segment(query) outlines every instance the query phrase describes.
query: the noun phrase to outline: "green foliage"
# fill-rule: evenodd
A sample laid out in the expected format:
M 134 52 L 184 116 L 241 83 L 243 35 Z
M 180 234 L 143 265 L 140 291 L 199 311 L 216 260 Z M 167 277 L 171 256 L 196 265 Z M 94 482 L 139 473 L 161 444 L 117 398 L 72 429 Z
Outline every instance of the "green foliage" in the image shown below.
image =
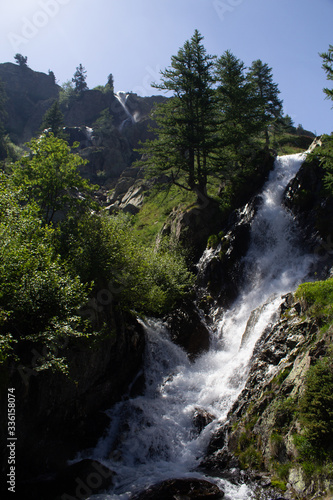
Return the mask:
M 245 74 L 245 66 L 243 62 L 238 59 L 227 50 L 217 61 L 215 72 L 217 83 L 217 104 L 220 115 L 218 128 L 221 142 L 221 146 L 218 155 L 218 160 L 219 164 L 223 163 L 230 167 L 231 164 L 242 163 L 241 156 L 241 152 L 245 151 L 265 125 L 258 111 L 258 100 L 252 86 L 247 80 Z
M 94 133 L 95 136 L 103 138 L 104 137 L 110 137 L 115 128 L 113 124 L 113 118 L 108 107 L 101 112 L 99 117 L 98 118 L 94 123 L 92 126 Z
M 333 80 L 333 45 L 330 44 L 327 52 L 319 54 L 323 61 L 322 67 L 325 71 L 327 75 L 327 79 L 329 80 Z M 326 95 L 326 98 L 333 100 L 333 89 L 325 88 L 324 91 Z
M 68 109 L 71 105 L 77 98 L 77 95 L 73 84 L 70 80 L 68 81 L 63 83 L 59 94 L 59 104 L 62 110 L 63 109 Z
M 219 235 L 214 234 L 209 237 L 207 241 L 207 247 L 208 249 L 213 248 L 211 249 L 216 249 L 220 242 L 221 242 L 221 237 L 220 239 Z
M 151 248 L 144 247 L 133 235 L 131 231 L 131 220 L 126 217 L 111 217 L 91 214 L 82 217 L 75 229 L 71 228 L 62 245 L 63 250 L 68 257 L 73 267 L 73 272 L 78 273 L 84 282 L 94 281 L 96 294 L 101 290 L 107 290 L 112 296 L 112 300 L 126 308 L 134 309 L 141 313 L 158 314 L 165 312 L 171 308 L 177 300 L 186 294 L 193 283 L 193 277 L 187 269 L 184 257 L 179 252 L 170 250 L 163 246 L 158 252 Z
M 281 116 L 281 102 L 278 98 L 278 89 L 272 78 L 271 69 L 260 61 L 255 61 L 246 76 L 244 64 L 228 51 L 215 62 L 216 57 L 208 55 L 202 43 L 203 38 L 197 30 L 171 60 L 171 67 L 162 72 L 162 84 L 152 86 L 172 92 L 172 97 L 155 109 L 152 116 L 158 126 L 154 130 L 157 139 L 146 141 L 141 150 L 142 158 L 149 176 L 158 176 L 163 172 L 168 174 L 172 182 L 183 189 L 194 192 L 197 196 L 198 203 L 205 202 L 209 186 L 220 180 L 225 184 L 220 192 L 221 198 L 227 199 L 226 208 L 230 200 L 230 189 L 233 193 L 238 190 L 232 184 L 238 183 L 244 187 L 247 182 L 244 178 L 251 175 L 251 169 L 256 168 L 253 161 L 262 145 L 262 132 L 266 132 L 266 146 L 268 146 L 270 135 L 270 128 Z M 291 125 L 288 119 L 286 127 Z
M 60 109 L 59 103 L 60 102 L 56 100 L 45 114 L 43 120 L 41 127 L 42 130 L 48 129 L 48 132 L 50 132 L 56 137 L 61 137 L 62 130 L 64 125 L 64 116 Z
M 147 155 L 146 163 L 150 168 L 150 174 L 155 175 L 160 171 L 169 172 L 173 181 L 185 189 L 205 193 L 209 168 L 209 157 L 216 146 L 213 136 L 215 129 L 214 94 L 212 89 L 213 81 L 212 69 L 214 57 L 208 56 L 202 42 L 203 36 L 196 30 L 190 41 L 185 42 L 184 46 L 179 50 L 177 56 L 172 56 L 171 63 L 171 68 L 161 72 L 163 82 L 155 87 L 173 92 L 173 97 L 156 109 L 153 116 L 157 123 L 157 139 L 145 143 L 143 150 Z M 179 180 L 180 175 L 187 175 L 184 183 Z
M 288 480 L 289 476 L 289 472 L 291 468 L 292 464 L 289 462 L 285 463 L 279 463 L 275 464 L 275 468 L 277 476 L 282 480 Z
M 81 177 L 78 172 L 78 167 L 86 163 L 80 156 L 72 153 L 70 148 L 65 140 L 55 137 L 52 133 L 33 140 L 26 145 L 30 148 L 30 154 L 23 157 L 13 166 L 12 180 L 15 185 L 19 186 L 27 201 L 36 201 L 40 215 L 46 225 L 54 221 L 56 216 L 78 212 L 86 210 L 91 204 L 91 200 L 88 195 L 95 187 Z
M 295 292 L 295 297 L 304 300 L 307 306 L 307 315 L 319 318 L 321 318 L 326 321 L 330 321 L 333 317 L 333 277 L 323 281 L 319 281 L 301 284 Z
M 266 125 L 266 147 L 269 147 L 269 139 L 268 126 L 281 118 L 282 108 L 282 102 L 278 96 L 280 92 L 277 85 L 273 81 L 272 69 L 266 64 L 265 64 L 260 60 L 256 60 L 252 64 L 247 75 L 248 81 L 252 86 L 258 101 L 258 111 L 262 121 L 262 123 Z
M 70 274 L 66 265 L 61 262 L 53 247 L 53 230 L 47 227 L 42 227 L 36 207 L 32 205 L 21 206 L 19 197 L 12 189 L 4 175 L 2 174 L 0 188 L 0 253 L 1 257 L 0 268 L 0 304 L 1 316 L 0 329 L 1 335 L 16 338 L 24 338 L 29 335 L 36 335 L 46 330 L 54 319 L 64 320 L 73 315 L 87 298 L 87 289 L 74 275 Z
M 319 147 L 315 148 L 311 155 L 309 155 L 308 159 L 309 161 L 318 160 L 320 165 L 323 167 L 325 173 L 324 178 L 324 184 L 327 194 L 331 196 L 333 195 L 333 133 L 330 135 L 324 135 L 321 137 L 322 145 Z
M 299 403 L 300 413 L 300 419 L 304 426 L 304 435 L 305 443 L 309 445 L 305 455 L 314 453 L 315 456 L 321 456 L 328 453 L 333 458 L 333 357 L 331 355 L 318 360 L 308 371 L 306 380 L 305 391 Z
M 81 95 L 84 91 L 88 90 L 88 87 L 86 81 L 87 76 L 86 75 L 87 72 L 81 63 L 76 69 L 76 71 L 72 79 L 72 83 L 74 84 L 74 88 L 77 95 Z
M 285 492 L 287 489 L 286 483 L 283 481 L 279 479 L 272 479 L 271 482 L 272 487 L 278 488 L 282 491 Z

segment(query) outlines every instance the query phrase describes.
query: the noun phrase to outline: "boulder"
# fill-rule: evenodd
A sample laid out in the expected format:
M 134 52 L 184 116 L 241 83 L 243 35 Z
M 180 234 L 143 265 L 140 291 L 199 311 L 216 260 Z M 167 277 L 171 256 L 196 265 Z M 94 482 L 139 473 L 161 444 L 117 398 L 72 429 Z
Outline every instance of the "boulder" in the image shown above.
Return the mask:
M 171 337 L 172 341 L 184 348 L 192 361 L 198 356 L 209 349 L 210 343 L 210 333 L 203 321 L 198 310 L 192 301 L 184 301 L 178 308 L 174 310 L 165 318 Z
M 206 410 L 202 408 L 195 408 L 194 414 L 193 417 L 193 422 L 194 426 L 198 432 L 200 434 L 205 427 L 215 420 L 215 417 Z
M 98 461 L 90 459 L 85 459 L 66 467 L 56 474 L 50 477 L 37 479 L 37 480 L 20 484 L 17 492 L 20 497 L 26 500 L 47 500 L 80 499 L 84 500 L 88 498 L 92 495 L 97 494 L 111 488 L 115 474 L 112 470 L 102 464 Z
M 218 486 L 208 481 L 194 478 L 186 478 L 184 479 L 170 479 L 148 488 L 139 494 L 131 497 L 131 500 L 170 500 L 187 499 L 200 500 L 198 499 L 216 500 L 224 498 L 224 492 L 218 488 Z

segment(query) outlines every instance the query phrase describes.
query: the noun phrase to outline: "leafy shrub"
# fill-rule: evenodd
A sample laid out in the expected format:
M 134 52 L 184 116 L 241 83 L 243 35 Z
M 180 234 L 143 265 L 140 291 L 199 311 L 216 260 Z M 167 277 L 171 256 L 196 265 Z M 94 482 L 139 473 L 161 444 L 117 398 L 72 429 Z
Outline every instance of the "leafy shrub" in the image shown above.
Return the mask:
M 4 175 L 0 187 L 0 252 L 1 256 L 0 267 L 0 306 L 2 310 L 2 320 L 0 326 L 2 334 L 11 334 L 15 337 L 30 335 L 42 331 L 46 328 L 51 318 L 58 317 L 62 319 L 74 314 L 77 309 L 87 298 L 87 287 L 83 285 L 77 277 L 70 273 L 67 267 L 55 252 L 52 242 L 53 238 L 53 230 L 42 226 L 37 214 L 37 210 L 32 204 L 21 208 L 14 194 L 6 187 Z
M 68 229 L 62 234 L 67 234 L 66 238 L 61 241 L 62 251 L 67 256 L 74 273 L 78 273 L 82 281 L 87 283 L 94 282 L 94 293 L 104 289 L 112 293 L 113 301 L 121 302 L 122 306 L 133 309 L 145 314 L 159 314 L 165 312 L 173 306 L 177 300 L 186 294 L 194 281 L 193 275 L 188 271 L 184 257 L 178 250 L 170 250 L 164 245 L 159 252 L 152 248 L 143 246 L 131 233 L 131 220 L 126 217 L 118 216 L 112 217 L 105 215 L 90 214 L 82 217 L 75 228 Z
M 306 382 L 305 391 L 299 403 L 300 413 L 300 419 L 304 425 L 304 433 L 302 445 L 303 454 L 305 457 L 311 455 L 323 456 L 328 454 L 332 455 L 333 451 L 333 360 L 332 356 L 328 356 L 319 360 L 315 365 L 311 366 L 308 372 Z

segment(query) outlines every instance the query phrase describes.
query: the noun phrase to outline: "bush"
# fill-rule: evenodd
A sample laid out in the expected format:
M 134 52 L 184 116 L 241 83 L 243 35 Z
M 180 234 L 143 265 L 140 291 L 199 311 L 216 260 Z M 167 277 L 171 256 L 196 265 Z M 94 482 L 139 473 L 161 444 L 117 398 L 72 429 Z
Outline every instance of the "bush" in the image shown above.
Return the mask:
M 143 246 L 131 233 L 131 218 L 120 216 L 110 217 L 106 215 L 89 214 L 82 217 L 76 227 L 67 228 L 63 233 L 64 237 L 61 243 L 61 251 L 66 255 L 74 273 L 78 273 L 82 281 L 88 283 L 94 281 L 94 295 L 98 294 L 101 290 L 105 290 L 112 295 L 113 302 L 121 303 L 122 307 L 133 309 L 140 313 L 151 314 L 160 314 L 166 312 L 183 296 L 187 293 L 194 281 L 193 275 L 188 271 L 184 257 L 178 250 L 170 250 L 164 244 L 159 252 L 152 248 Z
M 67 267 L 55 252 L 52 241 L 54 230 L 43 227 L 38 217 L 36 208 L 31 205 L 20 207 L 15 195 L 6 188 L 3 175 L 0 193 L 0 251 L 1 255 L 0 268 L 0 307 L 2 311 L 2 320 L 0 324 L 1 334 L 11 334 L 16 338 L 39 333 L 45 329 L 51 319 L 56 317 L 63 319 L 73 314 L 87 298 L 87 287 L 80 282 L 79 278 L 69 272 Z
M 302 448 L 304 456 L 315 455 L 319 457 L 330 455 L 333 457 L 333 361 L 332 356 L 328 356 L 319 360 L 315 365 L 311 366 L 308 372 L 306 381 L 305 392 L 299 403 L 300 413 L 300 419 L 304 426 L 304 440 Z

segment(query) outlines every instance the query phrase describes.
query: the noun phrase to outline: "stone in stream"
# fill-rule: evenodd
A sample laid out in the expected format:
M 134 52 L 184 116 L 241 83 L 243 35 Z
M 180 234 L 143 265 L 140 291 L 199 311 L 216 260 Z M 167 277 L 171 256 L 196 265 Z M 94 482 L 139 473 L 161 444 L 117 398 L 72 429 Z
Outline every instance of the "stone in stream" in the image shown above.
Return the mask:
M 150 487 L 137 495 L 132 496 L 130 500 L 175 500 L 180 498 L 204 500 L 204 499 L 211 500 L 219 500 L 224 498 L 224 492 L 218 488 L 218 486 L 208 481 L 194 478 L 186 478 L 182 479 L 170 479 Z

